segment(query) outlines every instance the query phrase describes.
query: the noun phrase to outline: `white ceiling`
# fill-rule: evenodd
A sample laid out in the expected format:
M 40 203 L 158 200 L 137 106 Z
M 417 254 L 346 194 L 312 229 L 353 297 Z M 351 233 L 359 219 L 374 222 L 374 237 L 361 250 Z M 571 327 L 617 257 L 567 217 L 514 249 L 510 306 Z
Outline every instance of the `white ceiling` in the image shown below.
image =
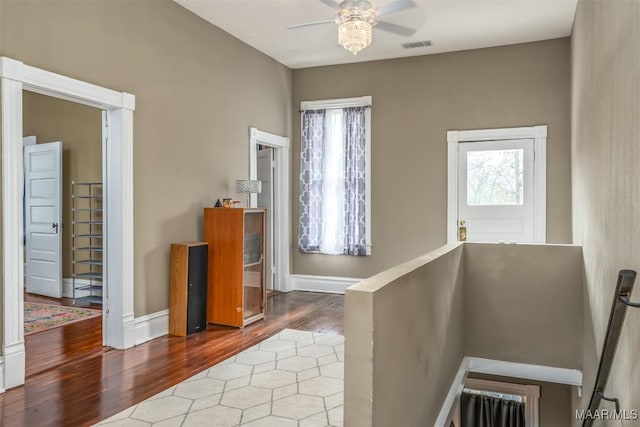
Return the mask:
M 337 44 L 337 25 L 332 23 L 296 29 L 286 29 L 289 25 L 335 18 L 336 12 L 319 0 L 174 0 L 179 4 L 241 40 L 291 68 L 300 68 L 430 54 L 528 42 L 570 36 L 578 0 L 414 0 L 416 7 L 385 16 L 381 20 L 413 28 L 418 30 L 412 37 L 404 37 L 374 29 L 372 45 L 355 56 Z M 431 40 L 434 46 L 409 49 L 402 48 L 401 43 Z M 374 7 L 383 4 L 388 0 L 370 0 Z

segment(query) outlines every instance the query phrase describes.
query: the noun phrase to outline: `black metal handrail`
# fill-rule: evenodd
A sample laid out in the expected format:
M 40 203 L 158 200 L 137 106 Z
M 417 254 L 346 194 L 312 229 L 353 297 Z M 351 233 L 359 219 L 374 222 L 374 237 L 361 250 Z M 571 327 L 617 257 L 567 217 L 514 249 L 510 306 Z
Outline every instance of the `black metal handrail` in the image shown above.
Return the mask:
M 595 384 L 588 408 L 582 426 L 585 427 L 592 427 L 595 417 L 589 415 L 596 413 L 602 400 L 611 401 L 615 403 L 616 409 L 616 413 L 620 413 L 619 402 L 617 398 L 605 397 L 604 392 L 609 376 L 617 347 L 628 305 L 634 307 L 640 307 L 640 304 L 630 302 L 630 298 L 633 288 L 636 276 L 636 272 L 632 270 L 621 270 L 619 273 L 611 310 L 606 334 L 601 356 Z

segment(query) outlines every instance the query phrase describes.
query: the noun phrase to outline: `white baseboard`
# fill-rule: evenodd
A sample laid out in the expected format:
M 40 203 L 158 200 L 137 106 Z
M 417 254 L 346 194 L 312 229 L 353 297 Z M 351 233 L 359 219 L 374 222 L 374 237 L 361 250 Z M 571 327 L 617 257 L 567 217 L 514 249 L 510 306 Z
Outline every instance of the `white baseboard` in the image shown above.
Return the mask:
M 23 385 L 25 381 L 25 350 L 24 341 L 23 341 L 9 345 L 5 345 L 3 349 L 2 374 L 0 381 L 2 381 L 1 388 L 5 390 L 18 386 Z
M 135 318 L 135 345 L 139 345 L 143 343 L 168 334 L 169 322 L 169 310 L 166 309 L 161 311 L 147 315 Z
M 583 377 L 582 372 L 578 370 L 545 366 L 471 357 L 464 357 L 462 361 L 458 372 L 450 388 L 435 424 L 436 427 L 448 427 L 447 423 L 452 415 L 461 393 L 464 387 L 465 380 L 470 372 L 481 373 L 500 376 L 504 376 L 526 380 L 531 380 L 557 383 L 580 387 L 582 387 L 582 381 Z
M 5 385 L 4 366 L 4 357 L 0 356 L 0 394 L 5 392 Z
M 327 276 L 304 275 L 292 274 L 289 278 L 292 290 L 308 291 L 328 293 L 335 293 L 344 294 L 345 289 L 363 280 L 364 279 Z
M 583 378 L 582 372 L 578 370 L 538 365 L 510 362 L 488 359 L 469 357 L 469 371 L 479 373 L 518 378 L 540 381 L 564 384 L 581 387 L 582 386 Z

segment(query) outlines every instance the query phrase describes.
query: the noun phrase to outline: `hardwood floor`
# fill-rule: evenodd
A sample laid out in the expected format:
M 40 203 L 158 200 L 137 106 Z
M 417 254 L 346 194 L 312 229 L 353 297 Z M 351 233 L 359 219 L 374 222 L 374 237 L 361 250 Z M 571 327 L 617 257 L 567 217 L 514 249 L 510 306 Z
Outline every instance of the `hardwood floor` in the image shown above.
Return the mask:
M 24 386 L 0 394 L 0 425 L 11 426 L 76 426 L 91 425 L 151 396 L 287 328 L 321 332 L 343 334 L 343 317 L 344 299 L 343 295 L 302 292 L 292 292 L 285 294 L 276 293 L 268 297 L 268 317 L 243 329 L 209 325 L 206 331 L 187 337 L 163 337 L 125 351 L 104 349 L 83 359 L 64 364 L 41 373 L 30 376 Z
M 27 378 L 56 367 L 62 364 L 80 360 L 89 356 L 102 352 L 102 317 L 96 317 L 50 330 L 27 335 L 25 337 L 26 366 L 25 366 Z M 68 298 L 56 299 L 25 293 L 25 302 L 42 303 L 56 305 L 83 307 L 101 310 L 101 306 L 78 303 L 74 305 L 72 299 Z

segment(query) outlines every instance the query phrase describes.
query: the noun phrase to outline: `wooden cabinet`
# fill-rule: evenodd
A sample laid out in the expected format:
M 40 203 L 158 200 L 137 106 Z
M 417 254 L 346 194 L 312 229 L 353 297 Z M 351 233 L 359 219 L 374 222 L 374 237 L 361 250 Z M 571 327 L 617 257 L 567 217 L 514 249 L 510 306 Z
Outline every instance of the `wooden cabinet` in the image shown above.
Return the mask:
M 204 208 L 204 241 L 209 244 L 207 322 L 230 326 L 243 327 L 264 317 L 266 312 L 266 262 L 265 252 L 266 234 L 266 213 L 265 209 L 225 208 Z
M 189 243 L 176 243 L 171 245 L 171 259 L 169 317 L 169 334 L 183 336 L 206 329 L 207 285 L 208 244 L 203 242 L 193 242 Z

